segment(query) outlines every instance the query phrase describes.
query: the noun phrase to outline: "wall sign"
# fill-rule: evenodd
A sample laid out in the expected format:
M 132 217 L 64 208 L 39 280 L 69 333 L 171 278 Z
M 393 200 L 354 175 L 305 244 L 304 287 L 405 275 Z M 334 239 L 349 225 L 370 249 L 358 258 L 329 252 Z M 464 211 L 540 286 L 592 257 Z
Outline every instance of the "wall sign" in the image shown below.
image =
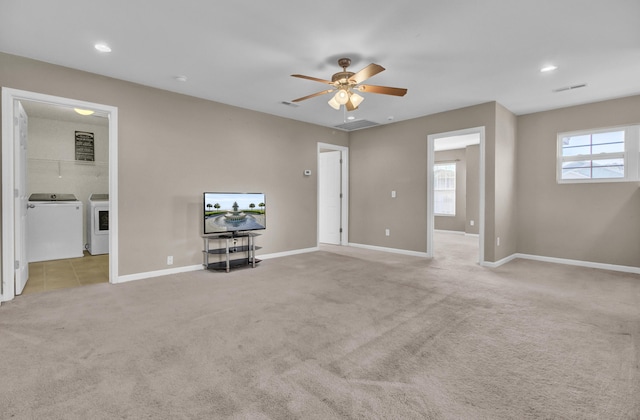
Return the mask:
M 94 133 L 81 131 L 75 131 L 75 159 L 79 161 L 95 161 L 94 142 Z

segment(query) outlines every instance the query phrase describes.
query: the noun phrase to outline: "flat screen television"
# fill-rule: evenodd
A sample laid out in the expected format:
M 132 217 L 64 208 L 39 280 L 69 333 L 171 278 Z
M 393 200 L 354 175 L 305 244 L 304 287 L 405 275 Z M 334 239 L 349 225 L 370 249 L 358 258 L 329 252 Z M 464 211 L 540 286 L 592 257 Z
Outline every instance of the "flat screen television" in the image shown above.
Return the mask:
M 230 233 L 236 234 L 241 232 L 266 229 L 266 198 L 264 193 L 239 193 L 217 192 L 203 192 L 203 235 Z

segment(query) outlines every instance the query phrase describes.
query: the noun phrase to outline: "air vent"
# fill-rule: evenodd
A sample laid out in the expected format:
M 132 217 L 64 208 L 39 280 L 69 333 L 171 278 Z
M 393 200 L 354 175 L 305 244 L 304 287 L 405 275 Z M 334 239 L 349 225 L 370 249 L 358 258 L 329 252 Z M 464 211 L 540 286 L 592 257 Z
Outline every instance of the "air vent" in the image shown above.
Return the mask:
M 371 127 L 379 125 L 379 124 L 371 121 L 365 120 L 356 120 L 337 125 L 334 127 L 342 130 L 351 131 Z
M 571 86 L 554 89 L 553 92 L 559 92 L 571 90 L 585 87 L 588 85 L 584 83 L 583 84 L 579 84 Z

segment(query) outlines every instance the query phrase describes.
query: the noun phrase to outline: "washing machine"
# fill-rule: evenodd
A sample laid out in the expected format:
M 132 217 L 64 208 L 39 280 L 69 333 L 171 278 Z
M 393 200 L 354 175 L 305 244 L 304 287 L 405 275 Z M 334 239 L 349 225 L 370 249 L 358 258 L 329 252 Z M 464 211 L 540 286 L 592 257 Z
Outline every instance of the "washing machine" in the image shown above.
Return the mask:
M 109 194 L 92 194 L 89 199 L 88 213 L 87 218 L 87 230 L 88 244 L 87 249 L 91 255 L 109 254 Z
M 27 258 L 29 262 L 47 261 L 61 259 L 83 257 L 83 203 L 72 194 L 42 193 L 30 194 L 28 203 L 27 218 Z

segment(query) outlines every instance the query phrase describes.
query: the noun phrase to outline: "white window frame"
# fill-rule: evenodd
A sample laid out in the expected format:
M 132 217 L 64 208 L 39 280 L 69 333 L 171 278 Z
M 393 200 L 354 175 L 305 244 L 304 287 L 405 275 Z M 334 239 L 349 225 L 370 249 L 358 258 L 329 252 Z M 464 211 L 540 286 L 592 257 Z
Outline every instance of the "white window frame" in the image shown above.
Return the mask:
M 456 213 L 457 202 L 456 198 L 457 192 L 457 169 L 458 167 L 456 162 L 439 162 L 434 164 L 433 170 L 434 174 L 434 216 L 455 217 L 457 212 Z M 454 168 L 453 173 L 454 173 L 453 192 L 453 213 L 440 213 L 436 212 L 435 206 L 437 191 L 441 191 L 436 188 L 435 181 L 435 172 L 438 166 L 451 166 L 451 164 Z M 441 190 L 443 191 L 451 191 L 449 190 Z
M 628 125 L 594 129 L 557 133 L 557 150 L 556 179 L 558 184 L 592 183 L 633 182 L 640 180 L 639 172 L 640 160 L 640 125 Z M 562 139 L 569 136 L 590 135 L 615 131 L 625 131 L 624 152 L 612 153 L 590 154 L 580 155 L 568 157 L 563 157 Z M 593 160 L 594 158 L 601 159 L 606 159 L 623 158 L 624 162 L 624 177 L 616 178 L 596 178 L 574 179 L 562 179 L 562 163 L 573 160 Z

